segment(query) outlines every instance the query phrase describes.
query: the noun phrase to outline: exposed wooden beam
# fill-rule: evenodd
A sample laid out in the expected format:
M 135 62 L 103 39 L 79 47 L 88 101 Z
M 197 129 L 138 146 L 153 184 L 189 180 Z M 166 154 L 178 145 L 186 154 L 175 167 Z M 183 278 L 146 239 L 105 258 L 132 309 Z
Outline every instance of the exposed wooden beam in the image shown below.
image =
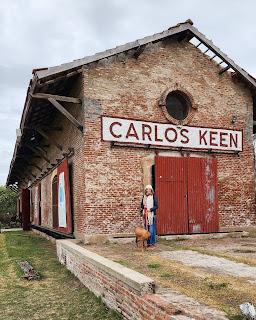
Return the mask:
M 54 99 L 52 98 L 48 98 L 48 101 L 59 111 L 75 126 L 82 132 L 83 132 L 83 125 L 76 120 L 74 116 L 69 113 L 61 104 Z
M 53 131 L 61 131 L 64 129 L 62 127 L 54 126 L 40 126 L 40 128 L 44 129 L 42 130 Z
M 33 167 L 37 169 L 41 172 L 42 170 L 40 167 L 33 163 L 28 163 L 27 166 Z
M 58 143 L 54 138 L 49 136 L 44 130 L 40 128 L 28 127 L 25 129 L 33 130 L 37 132 L 48 141 L 55 145 L 61 152 L 63 150 L 63 146 Z
M 30 162 L 26 160 L 25 156 L 17 156 L 17 158 L 19 158 L 23 160 L 27 165 L 28 166 L 34 167 L 38 169 L 40 171 L 42 171 L 42 167 L 41 169 L 37 164 L 33 163 L 30 163 Z
M 17 168 L 18 170 L 17 171 L 26 175 L 30 176 L 30 175 L 35 178 L 37 177 L 30 171 L 26 170 L 25 170 L 19 166 Z
M 37 93 L 35 94 L 30 94 L 32 98 L 39 99 L 46 99 L 52 98 L 58 101 L 62 101 L 72 103 L 81 104 L 81 99 L 77 98 L 64 96 L 48 94 L 46 93 Z
M 28 144 L 22 144 L 36 154 L 39 154 L 41 158 L 42 157 L 46 162 L 50 163 L 50 160 L 46 157 L 42 151 L 37 148 L 35 148 L 31 146 Z
M 17 179 L 19 177 L 20 178 L 25 181 L 25 180 L 29 181 L 29 180 L 26 176 L 25 174 L 24 176 L 24 172 L 18 169 L 17 170 L 17 166 L 14 170 L 15 174 L 17 175 L 18 173 Z
M 209 59 L 212 60 L 218 55 L 215 54 Z
M 46 149 L 45 151 L 43 147 L 38 144 L 33 144 L 34 147 L 39 150 L 43 153 L 47 154 L 47 152 Z
M 45 86 L 51 85 L 56 83 L 62 80 L 64 80 L 77 75 L 82 72 L 82 68 L 79 69 L 74 71 L 73 71 L 64 75 L 58 77 L 51 80 L 48 80 L 44 82 L 40 82 L 38 85 L 39 88 Z
M 231 68 L 230 65 L 227 65 L 227 66 L 223 68 L 219 71 L 219 75 L 223 74 L 225 72 Z
M 140 46 L 135 50 L 135 51 L 133 55 L 134 58 L 137 59 L 138 59 L 138 57 L 142 54 L 145 49 L 146 46 L 144 45 Z

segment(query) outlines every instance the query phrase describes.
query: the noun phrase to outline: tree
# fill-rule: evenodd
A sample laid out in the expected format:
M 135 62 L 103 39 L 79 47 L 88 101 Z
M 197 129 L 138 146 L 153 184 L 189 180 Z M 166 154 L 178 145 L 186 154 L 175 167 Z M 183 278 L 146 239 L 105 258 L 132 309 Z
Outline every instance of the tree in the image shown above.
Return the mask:
M 0 223 L 4 226 L 10 227 L 12 222 L 16 221 L 16 214 L 17 210 L 16 206 L 17 202 L 17 193 L 8 188 L 4 187 L 5 186 L 0 186 Z

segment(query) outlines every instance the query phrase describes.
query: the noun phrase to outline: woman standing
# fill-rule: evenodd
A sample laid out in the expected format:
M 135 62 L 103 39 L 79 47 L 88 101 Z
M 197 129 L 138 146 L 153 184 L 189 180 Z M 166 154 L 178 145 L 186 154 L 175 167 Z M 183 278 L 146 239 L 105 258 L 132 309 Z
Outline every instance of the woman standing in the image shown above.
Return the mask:
M 144 195 L 142 199 L 141 206 L 142 211 L 143 209 L 143 213 L 144 225 L 145 229 L 149 231 L 151 235 L 149 239 L 148 240 L 148 246 L 154 246 L 156 242 L 156 210 L 158 207 L 158 202 L 156 196 L 154 195 L 154 191 L 151 185 L 147 185 L 145 188 Z

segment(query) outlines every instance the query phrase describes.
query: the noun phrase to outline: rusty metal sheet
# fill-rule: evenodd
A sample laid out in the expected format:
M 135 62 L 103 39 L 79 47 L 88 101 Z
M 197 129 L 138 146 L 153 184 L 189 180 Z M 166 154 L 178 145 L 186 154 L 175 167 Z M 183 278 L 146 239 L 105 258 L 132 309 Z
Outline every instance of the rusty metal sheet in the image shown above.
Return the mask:
M 188 209 L 189 229 L 189 233 L 200 233 L 219 232 L 219 226 L 217 198 L 217 160 L 213 158 L 188 158 L 188 176 Z
M 187 201 L 186 164 L 186 158 L 168 157 L 156 157 L 156 191 L 158 195 L 159 207 L 157 214 L 157 232 L 159 235 L 164 234 L 182 234 L 188 232 L 188 224 Z
M 157 231 L 158 235 L 165 234 L 204 233 L 219 232 L 218 198 L 217 185 L 217 160 L 213 158 L 156 157 L 156 190 L 159 202 L 159 207 L 157 215 Z

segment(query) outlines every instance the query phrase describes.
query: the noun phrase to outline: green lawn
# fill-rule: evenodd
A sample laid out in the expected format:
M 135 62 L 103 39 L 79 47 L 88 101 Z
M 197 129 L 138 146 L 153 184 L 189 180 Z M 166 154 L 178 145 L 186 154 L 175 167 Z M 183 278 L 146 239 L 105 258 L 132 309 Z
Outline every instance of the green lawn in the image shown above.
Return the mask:
M 102 302 L 85 288 L 66 268 L 60 265 L 56 258 L 55 251 L 55 247 L 48 241 L 30 233 L 18 232 L 9 232 L 0 235 L 0 320 L 37 319 L 55 320 L 64 319 L 91 319 L 95 320 L 100 319 L 121 319 L 121 316 L 106 308 Z M 18 265 L 18 262 L 26 260 L 38 271 L 41 276 L 41 280 L 37 281 L 28 281 L 20 278 L 22 274 Z

